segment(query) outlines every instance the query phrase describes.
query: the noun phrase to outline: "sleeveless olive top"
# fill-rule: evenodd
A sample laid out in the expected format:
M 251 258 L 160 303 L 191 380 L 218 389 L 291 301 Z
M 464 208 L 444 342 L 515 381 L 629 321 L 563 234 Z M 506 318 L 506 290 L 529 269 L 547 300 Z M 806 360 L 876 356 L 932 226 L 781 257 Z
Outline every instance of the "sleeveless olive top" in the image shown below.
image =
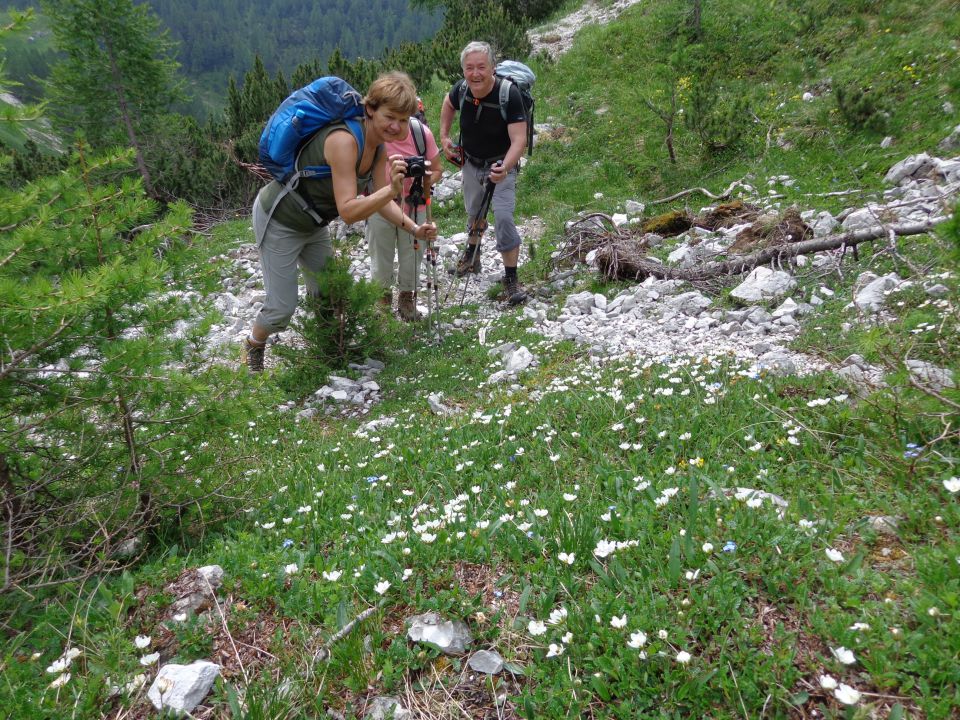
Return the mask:
M 320 217 L 326 221 L 331 221 L 339 216 L 334 195 L 332 178 L 306 178 L 301 179 L 296 190 L 314 209 Z M 317 227 L 311 216 L 302 210 L 294 198 L 289 196 L 282 197 L 270 221 L 276 221 L 293 230 L 309 233 Z M 307 143 L 302 150 L 297 164 L 298 168 L 317 165 L 328 165 L 324 155 L 324 144 L 328 135 L 335 131 L 350 132 L 343 121 L 326 126 L 316 133 Z M 357 195 L 362 194 L 371 182 L 378 157 L 382 151 L 382 145 L 376 151 L 371 167 L 366 174 L 360 175 L 360 165 L 363 153 L 358 153 L 356 169 L 357 173 Z M 258 197 L 264 212 L 268 212 L 273 205 L 282 187 L 275 179 L 262 189 Z

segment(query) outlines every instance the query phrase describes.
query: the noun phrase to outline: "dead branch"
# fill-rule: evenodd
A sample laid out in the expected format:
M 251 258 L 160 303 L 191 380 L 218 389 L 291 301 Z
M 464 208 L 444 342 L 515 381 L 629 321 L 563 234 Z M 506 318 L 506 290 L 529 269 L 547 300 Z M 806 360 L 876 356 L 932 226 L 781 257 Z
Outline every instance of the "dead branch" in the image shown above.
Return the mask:
M 693 193 L 699 192 L 705 195 L 712 200 L 720 200 L 727 199 L 735 188 L 742 185 L 742 179 L 732 182 L 721 194 L 716 195 L 704 188 L 700 187 L 688 189 L 674 194 L 668 197 L 648 202 L 647 206 L 669 202 Z
M 725 275 L 741 274 L 762 265 L 806 254 L 850 247 L 887 236 L 889 231 L 898 236 L 906 236 L 926 233 L 949 218 L 943 217 L 924 222 L 863 229 L 790 244 L 776 245 L 751 254 L 722 261 L 710 262 L 694 268 L 676 268 L 642 257 L 633 257 L 628 264 L 621 259 L 607 262 L 603 273 L 609 277 L 643 280 L 647 277 L 693 281 L 704 281 Z M 621 269 L 627 269 L 628 275 L 622 274 Z M 615 266 L 618 274 L 610 274 Z M 612 254 L 617 253 L 614 247 Z
M 267 182 L 273 179 L 272 175 L 267 170 L 264 166 L 258 163 L 247 163 L 235 158 L 235 160 L 239 166 L 253 175 L 261 181 Z
M 4 379 L 11 372 L 26 360 L 36 354 L 55 341 L 71 324 L 70 320 L 66 318 L 61 318 L 59 327 L 49 336 L 37 342 L 34 346 L 11 357 L 9 362 L 4 367 L 0 368 L 0 380 Z
M 379 609 L 375 606 L 362 611 L 358 616 L 348 623 L 330 638 L 315 654 L 313 658 L 314 662 L 321 662 L 330 658 L 330 649 L 339 641 L 348 635 L 353 629 L 358 624 L 369 617 Z

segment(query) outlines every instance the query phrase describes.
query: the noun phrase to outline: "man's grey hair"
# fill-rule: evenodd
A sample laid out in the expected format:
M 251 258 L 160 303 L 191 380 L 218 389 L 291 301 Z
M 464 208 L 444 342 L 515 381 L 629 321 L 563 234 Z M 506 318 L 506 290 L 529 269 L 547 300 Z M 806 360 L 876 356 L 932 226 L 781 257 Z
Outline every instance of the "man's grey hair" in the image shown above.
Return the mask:
M 486 54 L 491 65 L 491 66 L 495 64 L 495 58 L 493 50 L 489 43 L 480 41 L 471 41 L 462 51 L 460 57 L 461 67 L 463 67 L 465 62 L 466 57 L 470 54 L 481 52 Z

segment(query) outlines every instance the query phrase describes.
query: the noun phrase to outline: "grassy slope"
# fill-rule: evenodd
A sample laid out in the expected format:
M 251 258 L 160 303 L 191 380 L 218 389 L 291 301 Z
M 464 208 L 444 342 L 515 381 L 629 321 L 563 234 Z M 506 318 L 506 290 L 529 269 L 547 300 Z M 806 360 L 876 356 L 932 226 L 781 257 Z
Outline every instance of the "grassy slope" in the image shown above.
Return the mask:
M 663 367 L 631 363 L 598 370 L 567 345 L 547 346 L 505 318 L 491 325 L 483 348 L 474 329 L 447 338 L 442 347 L 422 346 L 409 329 L 397 329 L 396 348 L 380 381 L 386 398 L 375 412 L 397 418 L 396 426 L 356 436 L 356 422 L 300 423 L 268 410 L 278 402 L 271 377 L 263 378 L 263 413 L 218 442 L 251 448 L 247 512 L 222 531 L 202 533 L 194 524 L 181 536 L 165 538 L 152 559 L 128 578 L 21 603 L 4 661 L 0 690 L 28 717 L 101 716 L 104 676 L 126 680 L 140 670 L 132 638 L 148 633 L 167 659 L 214 658 L 225 665 L 227 680 L 209 700 L 229 717 L 231 687 L 251 684 L 245 701 L 252 717 L 319 716 L 327 704 L 357 714 L 367 693 L 416 691 L 424 715 L 442 717 L 451 695 L 472 713 L 494 716 L 491 683 L 461 675 L 462 665 L 402 640 L 402 618 L 432 609 L 468 622 L 479 647 L 497 648 L 521 675 L 496 680 L 512 711 L 530 717 L 774 717 L 822 715 L 949 717 L 960 700 L 955 670 L 960 644 L 955 614 L 960 606 L 960 507 L 941 482 L 956 474 L 957 439 L 938 441 L 946 404 L 914 395 L 894 372 L 895 392 L 852 405 L 839 397 L 848 390 L 829 377 L 760 379 L 721 359 Z M 573 50 L 554 65 L 538 65 L 540 112 L 569 127 L 572 143 L 561 152 L 544 143 L 524 173 L 521 211 L 546 217 L 554 234 L 573 212 L 666 195 L 692 185 L 719 189 L 743 175 L 790 174 L 797 194 L 858 186 L 877 189 L 887 165 L 913 151 L 929 150 L 957 120 L 939 109 L 946 99 L 959 106 L 956 60 L 957 15 L 950 3 L 860 2 L 863 12 L 846 17 L 820 16 L 804 34 L 794 5 L 749 2 L 721 11 L 706 1 L 707 36 L 729 38 L 729 86 L 749 95 L 759 121 L 741 150 L 704 158 L 688 132 L 680 129 L 677 166 L 667 162 L 660 126 L 639 98 L 663 102 L 663 42 L 674 4 L 637 7 L 612 27 L 585 29 Z M 957 276 L 951 275 L 947 305 L 933 306 L 919 290 L 905 294 L 894 325 L 842 334 L 843 303 L 828 306 L 801 343 L 836 358 L 858 350 L 877 363 L 910 350 L 957 370 Z M 850 131 L 837 121 L 829 95 L 809 104 L 799 96 L 828 77 L 876 83 L 889 103 L 892 149 L 878 147 L 882 134 Z M 170 597 L 161 590 L 184 569 L 210 563 L 225 567 L 229 637 L 217 619 L 163 626 Z M 518 338 L 542 361 L 513 394 L 481 384 L 497 366 L 487 349 Z M 311 667 L 315 631 L 325 638 L 369 604 L 382 609 L 336 647 L 330 665 Z M 65 689 L 44 692 L 46 666 L 63 650 L 67 635 L 84 650 Z M 767 501 L 756 507 L 717 495 L 721 487 L 760 487 L 790 501 L 783 519 Z M 869 694 L 849 714 L 816 680 L 824 672 Z M 950 265 L 942 242 L 927 238 L 902 248 L 938 271 Z M 826 279 L 844 294 L 861 269 L 905 269 L 867 252 L 838 279 Z M 437 418 L 427 410 L 426 395 L 436 390 L 465 411 L 455 418 Z M 889 538 L 868 525 L 868 515 L 896 516 L 899 536 Z M 568 618 L 537 636 L 527 626 L 563 606 Z M 603 538 L 632 543 L 601 559 L 593 552 Z M 857 663 L 844 667 L 830 652 L 841 645 L 854 650 Z M 247 222 L 221 227 L 221 240 L 246 236 Z M 789 151 L 765 144 L 769 127 L 794 145 Z M 275 692 L 278 676 L 293 682 L 286 698 Z M 627 643 L 640 630 L 647 635 L 642 650 Z M 547 657 L 549 643 L 565 647 L 561 657 Z M 461 221 L 451 210 L 441 220 L 452 228 Z M 828 560 L 827 547 L 842 551 L 843 562 Z M 374 588 L 383 579 L 392 584 L 381 597 Z M 626 616 L 625 628 L 611 627 L 612 617 Z

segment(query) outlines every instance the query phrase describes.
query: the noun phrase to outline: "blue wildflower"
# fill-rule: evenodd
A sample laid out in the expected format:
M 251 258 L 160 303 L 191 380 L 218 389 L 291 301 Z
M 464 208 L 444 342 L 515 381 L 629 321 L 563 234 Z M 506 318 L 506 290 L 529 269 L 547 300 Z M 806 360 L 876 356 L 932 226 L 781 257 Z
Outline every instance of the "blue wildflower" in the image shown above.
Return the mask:
M 287 548 L 291 547 L 294 543 L 294 541 L 293 540 L 288 538 L 283 541 L 282 546 L 283 548 Z
M 721 552 L 727 553 L 731 553 L 736 551 L 737 547 L 735 542 L 731 541 L 727 541 L 723 547 Z
M 918 457 L 924 449 L 924 445 L 919 445 L 915 443 L 907 443 L 906 447 L 907 449 L 903 454 L 904 459 L 910 459 Z

